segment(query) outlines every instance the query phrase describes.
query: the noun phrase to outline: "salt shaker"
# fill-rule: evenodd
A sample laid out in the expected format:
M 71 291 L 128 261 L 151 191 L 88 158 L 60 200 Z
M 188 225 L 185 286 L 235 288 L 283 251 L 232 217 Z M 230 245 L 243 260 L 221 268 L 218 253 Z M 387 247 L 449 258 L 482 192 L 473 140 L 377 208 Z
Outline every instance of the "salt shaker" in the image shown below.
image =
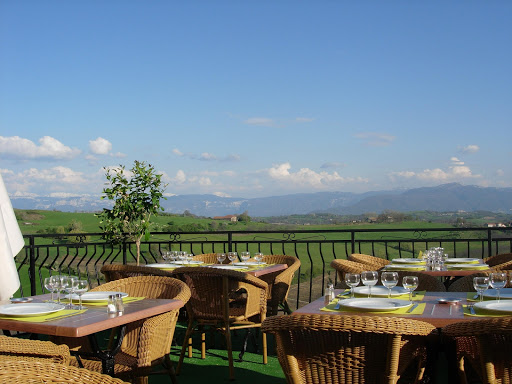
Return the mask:
M 119 292 L 115 297 L 115 303 L 116 311 L 118 314 L 122 314 L 124 311 L 124 305 L 122 296 Z
M 107 312 L 109 314 L 117 314 L 116 300 L 116 296 L 114 295 L 109 295 L 108 299 Z
M 335 297 L 334 290 L 334 286 L 332 283 L 328 283 L 327 286 L 325 293 L 324 301 L 325 305 L 328 305 Z

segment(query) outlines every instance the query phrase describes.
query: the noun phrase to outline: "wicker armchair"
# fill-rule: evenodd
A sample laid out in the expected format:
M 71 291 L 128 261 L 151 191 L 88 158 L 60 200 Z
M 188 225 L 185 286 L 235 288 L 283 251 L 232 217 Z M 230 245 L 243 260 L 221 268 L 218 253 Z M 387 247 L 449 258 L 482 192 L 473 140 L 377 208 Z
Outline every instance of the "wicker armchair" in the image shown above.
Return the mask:
M 442 328 L 441 333 L 446 339 L 453 342 L 451 352 L 455 355 L 458 372 L 461 383 L 467 383 L 469 379 L 476 379 L 480 382 L 487 383 L 508 383 L 512 382 L 512 342 L 512 318 L 508 317 L 486 319 L 455 323 Z M 472 373 L 479 377 L 471 377 Z
M 44 341 L 24 339 L 15 337 L 1 336 L 0 334 L 0 358 L 9 360 L 40 361 L 69 365 L 70 359 L 70 353 L 67 345 L 58 345 L 49 341 Z
M 421 380 L 425 370 L 427 336 L 435 332 L 435 327 L 427 323 L 409 319 L 374 316 L 326 315 L 311 314 L 274 317 L 267 318 L 261 327 L 264 332 L 275 334 L 278 358 L 287 380 L 287 384 L 326 383 L 396 383 L 403 373 L 416 362 L 415 371 L 416 381 Z
M 459 278 L 454 280 L 449 286 L 447 290 L 450 292 L 474 292 L 476 291 L 473 285 L 473 278 L 479 276 L 488 276 L 492 272 L 486 271 L 478 272 L 473 274 L 465 276 Z
M 501 253 L 503 254 L 498 254 L 484 259 L 484 262 L 488 265 L 493 268 L 494 266 L 511 261 L 512 261 L 512 253 Z
M 202 261 L 207 264 L 218 264 L 217 256 L 216 258 L 217 253 L 209 253 L 207 254 L 203 254 L 195 255 L 192 260 L 195 260 Z M 223 263 L 224 264 L 229 264 L 231 260 L 229 260 L 226 255 L 226 258 Z
M 336 259 L 331 262 L 330 266 L 337 271 L 338 281 L 337 287 L 340 288 L 345 288 L 343 289 L 350 288 L 346 285 L 345 280 L 345 273 L 354 273 L 359 274 L 362 272 L 367 270 L 369 266 L 357 262 L 343 259 Z
M 190 338 L 197 327 L 210 326 L 217 330 L 222 331 L 225 335 L 228 354 L 230 379 L 234 379 L 234 373 L 231 337 L 230 331 L 235 329 L 260 327 L 266 316 L 266 305 L 268 286 L 264 281 L 242 272 L 204 267 L 183 267 L 175 270 L 175 274 L 190 287 L 192 294 L 190 299 L 186 305 L 188 316 L 188 325 L 176 372 L 179 374 L 182 366 L 187 345 L 191 343 Z M 267 364 L 267 354 L 266 335 L 262 333 L 263 343 L 263 363 Z M 205 359 L 205 341 L 202 337 L 201 358 Z
M 0 384 L 26 384 L 57 383 L 94 384 L 127 384 L 126 382 L 101 373 L 91 371 L 87 369 L 41 361 L 25 361 L 9 360 L 2 357 L 0 360 Z
M 121 264 L 106 264 L 102 266 L 101 271 L 105 277 L 106 282 L 113 281 L 130 277 L 141 276 L 161 276 L 172 277 L 172 275 L 169 271 L 161 270 L 157 268 L 142 266 L 129 265 Z
M 287 299 L 294 275 L 300 267 L 301 263 L 299 259 L 293 256 L 285 255 L 264 255 L 262 260 L 268 264 L 285 264 L 288 266 L 285 270 L 274 273 L 266 274 L 259 278 L 268 283 L 269 289 L 269 297 L 267 302 L 268 306 L 267 311 L 267 316 L 272 316 L 277 315 L 280 308 L 287 314 L 293 313 L 288 304 Z
M 348 256 L 348 260 L 357 262 L 363 264 L 365 264 L 373 270 L 378 270 L 387 265 L 391 263 L 391 261 L 383 258 L 364 254 L 353 253 Z
M 139 321 L 128 324 L 120 351 L 115 356 L 115 364 L 114 369 L 116 377 L 125 378 L 139 382 L 147 382 L 147 376 L 153 372 L 153 367 L 157 365 L 162 364 L 174 383 L 176 380 L 175 373 L 169 357 L 170 350 L 179 311 L 178 309 Z M 136 276 L 110 282 L 96 287 L 90 291 L 118 291 L 125 292 L 134 297 L 156 298 L 163 299 L 178 299 L 185 303 L 190 299 L 190 290 L 187 285 L 177 279 L 163 276 Z M 92 370 L 101 372 L 101 361 L 81 358 L 84 367 Z M 73 341 L 68 339 L 68 343 Z

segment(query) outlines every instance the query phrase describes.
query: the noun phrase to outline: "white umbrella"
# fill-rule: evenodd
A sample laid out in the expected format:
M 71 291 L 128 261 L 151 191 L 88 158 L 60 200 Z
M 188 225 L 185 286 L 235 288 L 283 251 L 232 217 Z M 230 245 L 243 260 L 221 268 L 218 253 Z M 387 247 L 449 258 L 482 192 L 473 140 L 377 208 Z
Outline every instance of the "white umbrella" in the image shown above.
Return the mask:
M 1 175 L 0 176 L 0 266 L 0 301 L 6 300 L 10 299 L 20 286 L 20 282 L 14 259 L 14 257 L 24 248 L 24 240 L 16 219 L 10 200 Z

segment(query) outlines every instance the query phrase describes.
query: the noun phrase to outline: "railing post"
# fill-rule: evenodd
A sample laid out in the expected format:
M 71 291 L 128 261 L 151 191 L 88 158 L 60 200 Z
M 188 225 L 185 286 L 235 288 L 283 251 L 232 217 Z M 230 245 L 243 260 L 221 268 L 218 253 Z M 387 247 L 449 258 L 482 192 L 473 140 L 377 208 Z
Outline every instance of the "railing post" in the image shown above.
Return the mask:
M 228 232 L 228 252 L 232 252 L 232 232 Z
M 355 250 L 355 231 L 351 231 L 351 253 L 356 253 Z
M 487 229 L 488 234 L 487 238 L 488 246 L 488 257 L 492 256 L 492 229 L 490 228 Z
M 122 250 L 123 264 L 127 264 L 127 251 L 126 242 L 127 241 L 123 240 L 122 245 Z
M 37 294 L 36 289 L 36 276 L 35 255 L 35 240 L 34 236 L 29 235 L 29 273 L 30 287 L 31 295 L 33 296 Z

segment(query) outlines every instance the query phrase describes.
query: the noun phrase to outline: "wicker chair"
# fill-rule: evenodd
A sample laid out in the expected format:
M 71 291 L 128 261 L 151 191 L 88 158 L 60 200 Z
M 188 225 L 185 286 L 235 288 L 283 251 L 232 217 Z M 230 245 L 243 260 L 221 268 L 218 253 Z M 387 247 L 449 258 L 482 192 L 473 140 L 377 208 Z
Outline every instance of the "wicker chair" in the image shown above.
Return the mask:
M 217 253 L 209 253 L 207 254 L 203 254 L 195 255 L 192 260 L 195 260 L 202 261 L 207 264 L 218 264 L 217 256 L 216 258 Z M 223 263 L 224 264 L 229 264 L 231 260 L 229 260 L 226 255 L 226 258 Z
M 457 369 L 461 383 L 467 383 L 468 379 L 476 379 L 480 382 L 487 383 L 508 383 L 512 382 L 512 342 L 512 318 L 508 317 L 486 319 L 455 323 L 442 328 L 441 333 L 446 340 L 452 341 L 451 353 L 455 354 Z M 479 377 L 473 378 L 472 374 Z
M 181 267 L 173 272 L 190 287 L 192 294 L 190 299 L 186 305 L 188 316 L 188 325 L 176 372 L 179 374 L 182 366 L 187 345 L 191 344 L 191 336 L 197 327 L 211 326 L 215 329 L 223 332 L 225 336 L 228 354 L 230 379 L 234 379 L 234 373 L 231 337 L 230 331 L 235 329 L 260 327 L 266 316 L 266 305 L 268 286 L 264 281 L 242 272 L 204 267 Z M 267 364 L 267 354 L 266 335 L 262 333 L 263 343 L 263 363 Z M 205 343 L 203 334 L 201 350 L 201 357 L 205 359 Z
M 353 253 L 348 256 L 348 260 L 357 262 L 363 264 L 365 264 L 373 270 L 378 270 L 392 262 L 389 260 L 374 256 L 363 254 Z
M 94 384 L 127 384 L 126 382 L 101 373 L 91 371 L 87 369 L 41 361 L 23 361 L 6 359 L 2 357 L 0 360 L 0 384 L 26 384 L 57 383 Z
M 275 334 L 278 358 L 287 380 L 287 384 L 326 383 L 395 383 L 414 362 L 418 362 L 414 373 L 417 381 L 421 380 L 425 370 L 427 336 L 435 332 L 435 327 L 425 322 L 394 317 L 335 315 L 325 315 L 311 314 L 274 317 L 267 318 L 261 327 L 264 332 Z
M 172 381 L 176 382 L 175 373 L 169 357 L 170 350 L 179 311 L 178 309 L 139 321 L 127 325 L 121 349 L 115 356 L 115 364 L 114 369 L 116 377 L 125 378 L 139 382 L 147 382 L 147 375 L 153 372 L 153 367 L 159 364 L 163 365 L 166 373 L 170 375 Z M 90 291 L 118 291 L 125 292 L 134 297 L 156 298 L 163 299 L 178 299 L 185 303 L 190 299 L 190 290 L 187 285 L 177 279 L 163 276 L 136 276 L 110 282 L 96 287 Z M 84 367 L 92 370 L 101 372 L 102 368 L 100 361 L 81 358 Z
M 349 288 L 345 283 L 345 273 L 354 273 L 359 274 L 362 272 L 367 270 L 369 266 L 357 262 L 343 259 L 336 259 L 331 262 L 330 266 L 337 271 L 338 281 L 337 288 L 342 288 L 344 289 Z
M 294 256 L 284 255 L 264 255 L 262 261 L 268 264 L 285 264 L 288 266 L 285 270 L 274 273 L 266 274 L 259 278 L 268 283 L 270 296 L 267 301 L 268 306 L 267 311 L 267 316 L 273 316 L 278 314 L 279 309 L 281 309 L 288 314 L 293 313 L 288 304 L 287 299 L 291 284 L 296 271 L 300 268 L 301 264 L 300 260 Z
M 67 345 L 58 345 L 49 341 L 44 341 L 24 339 L 15 337 L 1 336 L 0 334 L 0 358 L 9 360 L 40 361 L 69 365 L 70 359 L 70 353 Z
M 473 278 L 479 276 L 489 276 L 490 271 L 483 271 L 481 272 L 477 272 L 473 274 L 461 277 L 455 280 L 449 285 L 448 290 L 450 292 L 474 292 L 476 291 L 473 285 Z
M 484 262 L 491 267 L 493 267 L 499 264 L 505 263 L 511 261 L 512 261 L 512 253 L 501 253 L 503 254 L 498 254 L 484 259 Z
M 129 265 L 121 264 L 106 264 L 102 266 L 101 271 L 105 277 L 106 282 L 113 281 L 130 277 L 141 276 L 161 276 L 172 277 L 172 273 L 169 271 L 161 270 L 157 268 L 142 266 Z

